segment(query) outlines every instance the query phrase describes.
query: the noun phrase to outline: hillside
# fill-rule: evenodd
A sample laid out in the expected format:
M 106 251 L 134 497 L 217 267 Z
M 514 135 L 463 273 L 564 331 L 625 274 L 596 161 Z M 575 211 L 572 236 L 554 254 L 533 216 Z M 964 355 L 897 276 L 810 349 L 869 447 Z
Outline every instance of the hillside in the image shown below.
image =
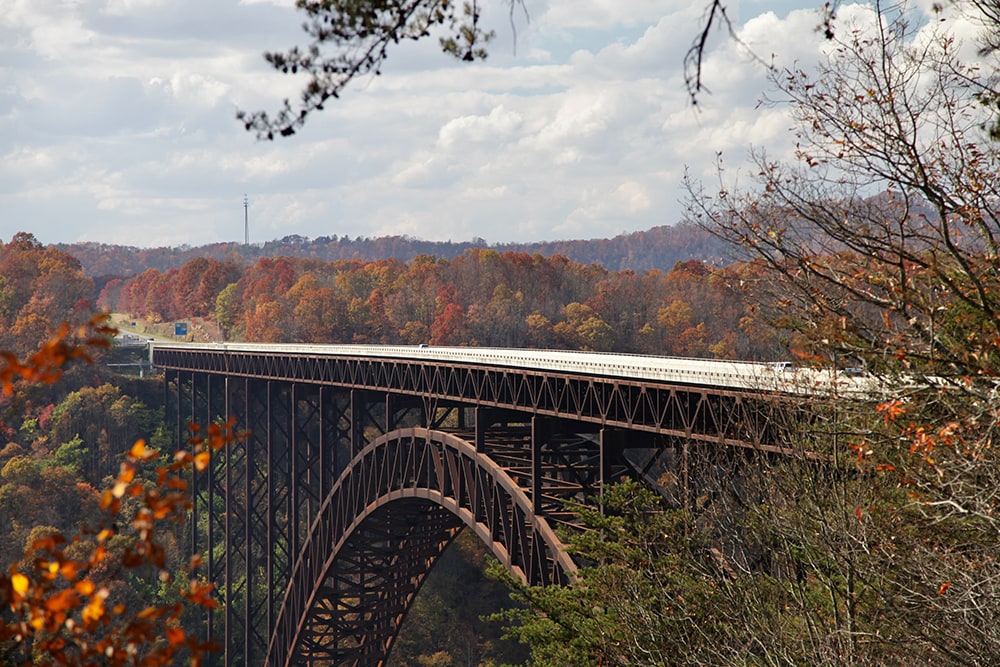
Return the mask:
M 599 264 L 610 270 L 643 272 L 653 269 L 668 271 L 679 261 L 696 260 L 727 263 L 732 259 L 730 247 L 693 224 L 679 224 L 620 235 L 609 239 L 572 240 L 530 243 L 489 244 L 480 238 L 464 242 L 434 242 L 399 236 L 373 238 L 326 236 L 313 239 L 292 235 L 277 240 L 246 246 L 234 242 L 212 244 L 198 247 L 142 248 L 95 243 L 56 244 L 57 249 L 78 259 L 84 272 L 91 277 L 110 276 L 128 277 L 152 268 L 162 272 L 182 266 L 193 259 L 202 257 L 248 265 L 262 258 L 283 256 L 331 261 L 348 259 L 369 261 L 392 258 L 406 263 L 421 255 L 429 255 L 442 259 L 452 259 L 473 248 L 487 248 L 502 252 L 510 251 L 547 256 L 560 255 L 580 264 Z

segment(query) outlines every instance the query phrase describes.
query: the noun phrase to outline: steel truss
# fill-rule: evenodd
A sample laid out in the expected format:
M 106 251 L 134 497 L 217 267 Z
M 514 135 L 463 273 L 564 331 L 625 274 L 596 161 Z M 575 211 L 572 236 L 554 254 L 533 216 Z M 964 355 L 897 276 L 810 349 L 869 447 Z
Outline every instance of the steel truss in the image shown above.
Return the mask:
M 371 390 L 415 397 L 430 401 L 451 401 L 476 406 L 491 406 L 695 440 L 727 445 L 782 450 L 778 414 L 785 415 L 793 401 L 806 399 L 760 391 L 745 391 L 700 385 L 673 384 L 613 377 L 588 377 L 564 373 L 469 364 L 447 364 L 408 359 L 370 358 L 300 353 L 278 353 L 256 354 L 242 351 L 164 348 L 154 348 L 155 366 L 221 374 Z
M 553 530 L 575 524 L 566 502 L 597 504 L 605 484 L 628 475 L 656 483 L 677 503 L 688 503 L 688 494 L 706 495 L 688 478 L 690 447 L 720 452 L 719 445 L 734 444 L 754 450 L 781 450 L 773 396 L 609 378 L 595 378 L 488 367 L 429 365 L 416 361 L 235 354 L 156 349 L 155 364 L 166 369 L 168 418 L 183 441 L 189 422 L 204 424 L 233 415 L 250 437 L 231 445 L 193 485 L 195 506 L 190 539 L 192 551 L 207 554 L 207 575 L 216 583 L 221 609 L 205 617 L 205 633 L 226 647 L 217 662 L 227 665 L 383 665 L 409 606 L 435 561 L 464 525 L 474 531 L 513 575 L 532 585 L 567 581 L 576 569 Z

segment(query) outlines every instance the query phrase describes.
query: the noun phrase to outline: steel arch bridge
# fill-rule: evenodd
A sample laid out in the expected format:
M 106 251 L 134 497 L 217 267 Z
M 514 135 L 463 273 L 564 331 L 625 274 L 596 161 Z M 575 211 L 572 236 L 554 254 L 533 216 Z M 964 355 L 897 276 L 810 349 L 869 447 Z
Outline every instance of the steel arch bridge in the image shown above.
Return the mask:
M 770 365 L 583 353 L 457 348 L 154 343 L 150 351 L 152 364 L 164 370 L 168 416 L 180 440 L 186 439 L 188 423 L 207 424 L 230 416 L 251 436 L 230 446 L 195 483 L 190 550 L 207 555 L 207 576 L 216 584 L 222 606 L 205 617 L 206 634 L 224 647 L 224 665 L 383 665 L 415 594 L 439 556 L 464 526 L 474 531 L 513 575 L 530 584 L 565 583 L 577 568 L 555 533 L 573 520 L 564 501 L 598 503 L 604 484 L 630 475 L 654 482 L 677 503 L 686 503 L 700 485 L 687 464 L 691 449 L 781 451 L 781 421 L 782 371 Z

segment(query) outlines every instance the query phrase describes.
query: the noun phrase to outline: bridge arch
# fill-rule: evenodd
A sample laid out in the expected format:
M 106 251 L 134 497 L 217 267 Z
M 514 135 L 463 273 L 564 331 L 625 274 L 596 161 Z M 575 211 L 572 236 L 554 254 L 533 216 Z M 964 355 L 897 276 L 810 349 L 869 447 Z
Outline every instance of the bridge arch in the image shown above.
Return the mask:
M 275 667 L 295 664 L 352 665 L 381 665 L 397 635 L 405 613 L 435 561 L 463 526 L 471 528 L 513 575 L 530 584 L 564 583 L 577 568 L 545 518 L 534 513 L 532 500 L 505 469 L 455 433 L 423 428 L 403 428 L 384 434 L 357 453 L 329 491 L 302 542 L 270 641 L 267 664 Z

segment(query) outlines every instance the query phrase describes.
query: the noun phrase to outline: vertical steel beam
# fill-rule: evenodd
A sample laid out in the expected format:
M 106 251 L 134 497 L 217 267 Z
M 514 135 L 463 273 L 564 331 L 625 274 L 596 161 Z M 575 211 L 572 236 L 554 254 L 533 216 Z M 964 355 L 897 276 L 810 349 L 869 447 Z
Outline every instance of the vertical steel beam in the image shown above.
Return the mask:
M 350 421 L 351 459 L 364 447 L 364 421 L 363 396 L 364 392 L 353 388 L 350 392 Z
M 552 428 L 550 420 L 535 414 L 531 419 L 530 445 L 531 449 L 531 480 L 530 495 L 533 505 L 532 510 L 535 515 L 542 516 L 544 512 L 542 501 L 543 476 L 542 471 L 542 448 L 551 440 Z
M 243 540 L 245 552 L 245 593 L 243 603 L 243 616 L 247 630 L 244 634 L 243 643 L 243 655 L 246 665 L 257 664 L 251 661 L 253 648 L 251 628 L 256 624 L 252 612 L 256 580 L 255 576 L 253 543 L 252 539 L 254 524 L 252 509 L 254 505 L 253 490 L 252 484 L 255 477 L 255 468 L 254 464 L 257 439 L 252 433 L 244 442 L 244 462 L 243 485 L 244 508 L 243 517 Z M 249 417 L 251 413 L 249 379 L 242 381 L 243 396 L 242 407 L 243 417 L 242 424 L 245 429 L 249 429 Z
M 187 435 L 195 435 L 190 430 L 190 426 L 199 424 L 207 427 L 206 418 L 208 410 L 209 377 L 191 372 L 190 401 L 187 424 L 183 432 L 184 443 L 182 447 L 187 448 Z M 203 506 L 206 500 L 203 496 L 199 476 L 193 474 L 191 482 L 191 491 L 193 503 L 193 513 L 190 532 L 190 547 L 192 553 L 200 553 L 203 547 L 200 543 L 200 525 L 199 506 Z M 199 392 L 200 381 L 204 383 L 204 390 Z
M 232 494 L 233 451 L 227 447 L 226 456 L 226 464 L 224 473 L 225 487 L 225 534 L 227 538 L 224 559 L 225 563 L 224 594 L 225 605 L 224 644 L 226 655 L 226 665 L 229 667 L 235 663 L 232 653 L 234 642 L 233 630 L 235 607 L 232 597 L 233 546 L 229 538 L 232 534 L 232 521 L 233 513 L 238 510 L 234 505 Z
M 291 439 L 293 428 L 291 421 L 293 409 L 289 402 L 292 392 L 287 383 L 268 381 L 267 438 L 267 499 L 268 508 L 266 517 L 268 534 L 266 542 L 269 561 L 268 566 L 268 590 L 271 597 L 271 619 L 275 618 L 288 582 L 296 554 L 293 550 L 295 532 L 298 527 L 292 522 L 293 510 L 291 487 L 296 483 L 291 474 L 293 454 Z
M 599 474 L 598 487 L 599 485 L 598 499 L 600 514 L 604 516 L 604 501 L 605 487 L 607 482 L 605 474 L 606 471 L 605 464 L 607 456 L 608 437 L 607 428 L 602 427 L 599 432 Z
M 681 444 L 680 458 L 681 498 L 681 506 L 686 509 L 691 508 L 691 495 L 690 490 L 691 486 L 689 477 L 690 441 L 686 437 Z
M 614 429 L 606 427 L 602 427 L 599 432 L 598 490 L 599 506 L 602 515 L 604 511 L 604 493 L 606 485 L 610 483 L 613 469 L 621 460 L 625 443 L 625 432 L 620 429 Z
M 246 628 L 243 639 L 243 652 L 247 665 L 260 665 L 269 635 L 270 612 L 274 596 L 270 588 L 266 573 L 270 552 L 268 479 L 270 475 L 268 456 L 268 382 L 250 379 L 246 384 L 244 401 L 246 406 L 247 424 L 251 434 L 246 440 L 243 487 L 244 505 L 243 539 L 245 556 L 243 562 L 245 569 L 246 590 L 243 602 L 243 616 Z
M 318 386 L 294 382 L 291 387 L 291 415 L 290 450 L 292 489 L 292 538 L 290 552 L 296 557 L 322 502 L 321 489 L 324 485 L 323 478 L 330 474 L 321 450 L 324 439 L 321 396 Z
M 326 495 L 332 486 L 335 454 L 331 418 L 329 406 L 329 388 L 322 384 L 318 389 L 319 418 L 319 466 L 320 470 L 319 489 L 319 494 L 321 501 Z
M 474 409 L 474 444 L 477 454 L 482 451 L 485 443 L 486 431 L 489 425 L 488 421 L 489 409 L 477 405 Z
M 215 482 L 215 471 L 221 464 L 227 471 L 229 467 L 218 457 L 212 457 L 204 482 L 196 470 L 193 475 L 195 485 L 201 483 L 202 490 L 201 497 L 202 502 L 200 509 L 197 495 L 194 505 L 194 512 L 201 510 L 203 516 L 198 522 L 204 521 L 205 551 L 208 555 L 209 580 L 218 582 L 218 564 L 215 558 Z M 212 390 L 215 376 L 205 373 L 205 410 L 200 419 L 196 416 L 190 420 L 201 428 L 200 435 L 204 438 L 208 438 L 208 428 L 214 419 L 212 407 Z M 217 619 L 214 609 L 208 609 L 208 626 L 209 640 L 214 639 L 216 630 L 215 624 Z M 225 601 L 229 602 L 228 579 L 228 570 L 223 573 L 226 582 Z M 223 633 L 228 629 L 228 624 L 224 624 Z M 225 532 L 221 540 L 225 545 Z M 201 530 L 200 526 L 196 526 L 194 530 Z
M 268 547 L 266 554 L 266 570 L 267 590 L 273 592 L 277 590 L 277 584 L 275 555 L 279 532 L 275 523 L 275 514 L 278 509 L 276 499 L 277 493 L 276 486 L 277 470 L 275 449 L 272 436 L 272 402 L 273 390 L 271 381 L 266 382 L 266 454 L 267 458 L 266 499 L 266 543 Z M 268 627 L 272 628 L 277 614 L 278 604 L 272 599 L 268 605 Z
M 299 551 L 300 519 L 300 498 L 302 494 L 302 469 L 300 456 L 299 425 L 298 383 L 291 383 L 288 389 L 289 403 L 288 407 L 290 411 L 287 438 L 287 456 L 289 468 L 288 501 L 287 505 L 288 517 L 287 523 L 288 529 L 287 537 L 289 558 L 293 562 Z
M 180 424 L 181 404 L 180 371 L 167 369 L 164 373 L 164 415 L 165 425 L 168 430 L 170 440 L 178 447 L 181 443 L 181 432 Z

